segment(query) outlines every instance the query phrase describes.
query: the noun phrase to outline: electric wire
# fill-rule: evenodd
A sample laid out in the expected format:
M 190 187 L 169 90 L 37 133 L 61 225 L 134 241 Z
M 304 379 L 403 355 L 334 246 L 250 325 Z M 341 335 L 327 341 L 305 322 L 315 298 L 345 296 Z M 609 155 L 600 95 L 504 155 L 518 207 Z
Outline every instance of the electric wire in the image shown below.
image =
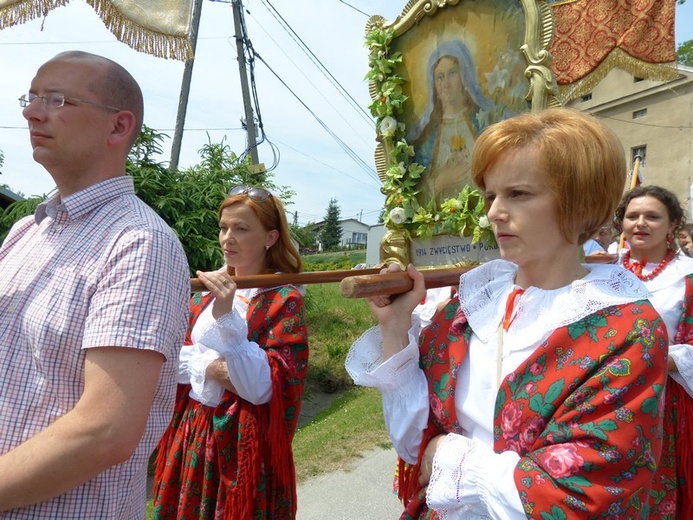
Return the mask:
M 267 31 L 257 18 L 255 17 L 249 12 L 250 16 L 254 19 L 256 24 L 260 27 L 267 36 L 295 67 L 304 78 L 313 86 L 314 82 L 307 76 L 302 68 L 298 66 L 295 62 L 284 49 L 273 37 L 271 33 Z M 331 106 L 335 108 L 335 112 L 345 123 L 359 138 L 365 145 L 372 145 L 363 137 L 363 133 L 354 128 L 350 121 L 345 116 L 342 111 L 336 110 L 333 103 L 328 100 L 323 91 L 319 88 L 315 88 L 317 94 Z M 369 127 L 372 133 L 375 134 L 375 125 L 372 119 L 369 122 Z
M 372 127 L 373 121 L 372 117 L 349 93 L 305 43 L 276 9 L 269 0 L 260 0 L 275 18 L 316 66 L 335 87 L 338 91 L 357 111 Z
M 260 55 L 256 53 L 255 57 L 260 60 L 277 79 L 299 102 L 313 117 L 323 128 L 355 162 L 373 179 L 380 182 L 376 172 L 347 145 L 335 132 L 330 129 L 328 125 L 317 116 L 310 108 L 268 64 Z

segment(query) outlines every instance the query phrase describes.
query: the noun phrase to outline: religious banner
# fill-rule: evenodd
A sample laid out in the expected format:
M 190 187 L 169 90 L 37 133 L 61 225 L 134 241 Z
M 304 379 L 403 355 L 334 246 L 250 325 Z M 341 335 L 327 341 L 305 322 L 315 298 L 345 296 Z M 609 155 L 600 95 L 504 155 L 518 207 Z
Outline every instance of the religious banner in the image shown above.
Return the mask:
M 190 38 L 192 11 L 192 0 L 86 0 L 95 10 L 109 30 L 115 35 L 117 39 L 138 51 L 167 59 L 187 60 L 192 58 L 192 46 Z M 0 0 L 0 30 L 36 18 L 45 16 L 53 9 L 67 4 L 69 0 Z
M 555 36 L 549 50 L 553 57 L 551 68 L 555 75 L 561 102 L 565 102 L 590 92 L 615 66 L 638 77 L 654 80 L 670 80 L 677 77 L 674 23 L 676 0 L 559 0 L 551 4 L 555 28 Z
M 369 50 L 369 88 L 372 102 L 369 106 L 377 127 L 376 166 L 386 197 L 383 221 L 388 230 L 381 241 L 381 261 L 405 264 L 412 262 L 418 267 L 475 264 L 499 256 L 482 194 L 474 187 L 471 177 L 471 155 L 476 138 L 488 125 L 528 110 L 538 110 L 557 104 L 553 94 L 558 91 L 549 66 L 550 56 L 547 50 L 553 34 L 551 11 L 545 0 L 409 0 L 399 17 L 390 23 L 377 14 L 370 18 L 366 28 L 366 43 Z

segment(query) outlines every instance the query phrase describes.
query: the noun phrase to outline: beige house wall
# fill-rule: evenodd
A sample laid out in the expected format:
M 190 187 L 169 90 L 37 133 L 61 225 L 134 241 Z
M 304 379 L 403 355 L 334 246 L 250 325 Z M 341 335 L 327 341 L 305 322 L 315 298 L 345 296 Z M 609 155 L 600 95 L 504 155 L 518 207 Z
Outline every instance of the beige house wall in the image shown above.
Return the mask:
M 645 184 L 659 185 L 671 190 L 678 196 L 689 218 L 691 214 L 690 186 L 693 181 L 693 69 L 680 66 L 680 78 L 669 82 L 658 82 L 647 80 L 636 81 L 633 76 L 620 69 L 614 69 L 591 91 L 591 100 L 584 97 L 572 100 L 567 105 L 591 113 L 599 118 L 617 133 L 624 146 L 628 165 L 632 168 L 633 149 L 646 146 L 646 157 L 641 170 Z

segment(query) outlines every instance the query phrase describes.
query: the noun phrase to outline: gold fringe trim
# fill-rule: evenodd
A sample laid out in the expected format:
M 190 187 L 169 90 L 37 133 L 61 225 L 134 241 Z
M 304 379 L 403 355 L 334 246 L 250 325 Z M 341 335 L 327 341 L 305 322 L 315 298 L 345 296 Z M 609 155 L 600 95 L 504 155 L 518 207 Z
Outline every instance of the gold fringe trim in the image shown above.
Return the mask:
M 19 0 L 0 8 L 0 30 L 8 28 L 41 17 L 45 17 L 50 10 L 67 4 L 68 0 Z
M 101 18 L 106 26 L 116 37 L 120 41 L 138 51 L 167 59 L 173 59 L 185 61 L 193 58 L 192 44 L 189 35 L 181 36 L 175 36 L 151 30 L 136 24 L 124 15 L 107 0 L 87 0 Z M 69 0 L 19 0 L 0 9 L 0 30 L 41 17 L 45 17 L 54 8 L 66 5 Z
M 604 79 L 613 68 L 619 68 L 637 77 L 657 81 L 670 81 L 676 79 L 680 76 L 676 62 L 658 64 L 646 62 L 633 57 L 618 47 L 608 55 L 597 68 L 584 77 L 572 83 L 565 85 L 560 85 L 557 97 L 562 104 L 591 92 L 598 83 Z
M 138 51 L 167 59 L 173 59 L 185 61 L 193 58 L 192 44 L 188 35 L 184 36 L 175 36 L 151 30 L 136 24 L 124 15 L 107 0 L 86 0 L 95 10 L 109 30 L 115 35 L 118 40 Z

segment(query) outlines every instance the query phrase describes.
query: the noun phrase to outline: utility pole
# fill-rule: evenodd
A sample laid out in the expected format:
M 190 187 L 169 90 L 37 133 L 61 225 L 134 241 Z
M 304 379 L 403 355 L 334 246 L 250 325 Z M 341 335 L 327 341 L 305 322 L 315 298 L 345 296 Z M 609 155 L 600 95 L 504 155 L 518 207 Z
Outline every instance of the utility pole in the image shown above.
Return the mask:
M 254 115 L 250 95 L 248 83 L 244 50 L 244 42 L 242 26 L 243 15 L 242 6 L 242 0 L 232 0 L 236 44 L 241 85 L 242 97 L 245 109 L 245 125 L 247 132 L 247 145 L 251 158 L 252 165 L 259 165 L 257 149 L 257 138 Z M 262 173 L 264 170 L 264 166 L 258 167 L 251 169 L 251 173 Z
M 188 102 L 192 74 L 197 40 L 203 0 L 195 0 L 191 25 L 191 37 L 193 57 L 186 61 L 184 71 L 179 101 L 176 123 L 172 145 L 169 167 L 172 170 L 177 170 L 179 162 L 182 139 Z

